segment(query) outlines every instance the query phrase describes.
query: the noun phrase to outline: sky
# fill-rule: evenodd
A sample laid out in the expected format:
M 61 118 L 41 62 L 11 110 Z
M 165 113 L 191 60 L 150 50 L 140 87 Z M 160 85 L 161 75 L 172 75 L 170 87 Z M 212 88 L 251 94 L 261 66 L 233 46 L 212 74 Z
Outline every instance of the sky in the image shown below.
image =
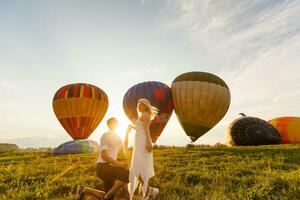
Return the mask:
M 56 119 L 52 107 L 53 96 L 60 87 L 68 83 L 84 82 L 96 85 L 104 90 L 109 98 L 110 104 L 107 114 L 102 122 L 89 138 L 98 142 L 101 135 L 106 129 L 105 121 L 110 117 L 115 116 L 120 120 L 119 134 L 122 136 L 129 122 L 124 113 L 122 105 L 123 96 L 128 88 L 138 83 L 150 80 L 164 82 L 170 86 L 174 78 L 187 71 L 203 71 L 216 74 L 228 84 L 231 94 L 231 105 L 225 117 L 211 130 L 197 140 L 196 144 L 206 144 L 225 143 L 225 134 L 228 124 L 239 116 L 240 112 L 267 120 L 280 116 L 300 116 L 300 65 L 300 0 L 221 0 L 217 1 L 209 0 L 128 0 L 92 1 L 64 0 L 32 1 L 0 0 L 0 143 L 4 142 L 15 143 L 21 147 L 55 147 L 71 139 Z M 174 113 L 156 144 L 184 146 L 189 142 Z

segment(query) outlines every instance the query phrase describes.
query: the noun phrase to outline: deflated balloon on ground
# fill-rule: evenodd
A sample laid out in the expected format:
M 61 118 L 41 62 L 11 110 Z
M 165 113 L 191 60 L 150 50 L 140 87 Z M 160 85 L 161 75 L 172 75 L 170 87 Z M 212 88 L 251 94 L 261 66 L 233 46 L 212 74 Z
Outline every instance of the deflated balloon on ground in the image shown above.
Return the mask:
M 193 142 L 214 127 L 224 116 L 228 110 L 230 103 L 230 92 L 229 88 L 225 82 L 219 77 L 213 74 L 204 72 L 189 72 L 180 75 L 174 80 L 171 87 L 172 91 L 172 96 L 175 112 L 180 123 L 186 134 L 190 137 Z
M 262 145 L 279 144 L 280 142 L 280 136 L 277 130 L 271 125 L 267 122 L 261 119 L 254 117 L 249 117 L 245 116 L 247 117 L 242 117 L 235 120 L 230 124 L 227 130 L 226 137 L 228 147 L 229 146 L 243 146 Z
M 100 152 L 100 149 L 99 144 L 92 140 L 72 140 L 74 141 L 69 141 L 65 143 L 61 144 L 61 145 L 54 149 L 53 154 L 76 154 L 93 153 Z

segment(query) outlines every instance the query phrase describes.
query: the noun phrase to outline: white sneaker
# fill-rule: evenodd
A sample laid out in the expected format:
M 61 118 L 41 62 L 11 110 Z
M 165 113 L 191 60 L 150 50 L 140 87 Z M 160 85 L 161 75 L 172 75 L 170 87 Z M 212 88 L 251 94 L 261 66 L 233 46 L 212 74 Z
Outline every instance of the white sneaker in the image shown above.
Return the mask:
M 157 188 L 152 188 L 151 196 L 151 200 L 156 200 L 159 192 L 159 189 Z
M 79 185 L 77 187 L 75 200 L 82 200 L 84 196 L 83 189 L 84 191 L 84 187 L 85 186 Z

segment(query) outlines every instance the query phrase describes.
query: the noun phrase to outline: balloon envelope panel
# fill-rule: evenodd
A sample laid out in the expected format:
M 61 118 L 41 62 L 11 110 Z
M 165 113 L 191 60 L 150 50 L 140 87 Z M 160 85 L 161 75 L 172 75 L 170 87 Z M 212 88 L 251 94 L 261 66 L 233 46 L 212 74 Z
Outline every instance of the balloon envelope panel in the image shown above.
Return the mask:
M 84 139 L 88 138 L 90 134 L 94 131 L 103 118 L 108 108 L 108 98 L 105 92 L 99 88 L 95 86 L 89 84 L 79 83 L 67 85 L 59 89 L 54 96 L 53 101 L 53 109 L 57 118 L 61 124 L 68 133 L 73 139 Z
M 284 144 L 300 144 L 300 117 L 280 117 L 270 120 L 269 123 L 271 124 L 277 129 L 281 136 L 281 143 Z
M 93 153 L 100 152 L 100 148 L 98 144 L 94 141 L 90 140 L 72 140 L 74 141 L 69 141 L 65 143 L 62 144 L 55 149 L 54 148 L 53 154 L 76 154 Z
M 229 126 L 227 130 L 227 145 L 230 146 L 235 146 L 233 145 L 242 146 L 262 145 L 279 144 L 280 142 L 280 136 L 277 130 L 271 125 L 267 122 L 261 119 L 253 117 L 242 117 L 232 122 Z
M 230 103 L 230 91 L 228 87 L 224 81 L 216 75 L 204 72 L 189 72 L 181 75 L 176 78 L 173 82 L 171 87 L 172 91 L 172 96 L 175 112 L 180 123 L 186 133 L 191 139 L 192 141 L 196 141 L 200 137 L 207 132 L 212 128 L 223 118 L 227 111 L 229 107 Z
M 160 82 L 152 81 L 148 81 L 150 82 L 145 82 L 137 84 L 132 87 L 128 90 L 124 96 L 123 101 L 123 107 L 126 114 L 129 119 L 134 123 L 138 118 L 137 108 L 138 100 L 142 98 L 145 98 L 149 100 L 152 106 L 154 106 L 159 109 L 158 115 L 155 119 L 151 121 L 150 130 L 152 142 L 156 142 L 157 138 L 158 138 L 165 127 L 168 121 L 171 116 L 173 109 L 172 99 L 171 94 L 171 89 L 165 84 Z

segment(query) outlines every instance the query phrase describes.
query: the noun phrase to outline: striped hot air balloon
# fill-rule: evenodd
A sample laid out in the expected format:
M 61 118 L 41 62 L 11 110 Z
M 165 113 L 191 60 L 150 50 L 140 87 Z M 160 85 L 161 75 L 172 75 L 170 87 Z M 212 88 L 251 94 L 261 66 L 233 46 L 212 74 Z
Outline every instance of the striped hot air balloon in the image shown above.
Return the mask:
M 300 117 L 280 117 L 270 120 L 269 123 L 271 124 L 277 129 L 281 136 L 281 143 L 284 144 L 300 144 Z
M 150 101 L 152 106 L 154 106 L 159 109 L 158 115 L 155 119 L 151 121 L 150 128 L 150 132 L 151 138 L 153 143 L 155 143 L 157 139 L 161 134 L 171 116 L 173 110 L 173 106 L 171 96 L 171 91 L 169 87 L 165 84 L 160 82 L 152 81 L 148 81 L 150 82 L 145 82 L 137 84 L 132 87 L 128 90 L 124 96 L 123 101 L 123 107 L 126 114 L 129 119 L 134 123 L 138 118 L 137 108 L 138 100 L 142 98 L 146 98 Z
M 232 122 L 229 126 L 226 133 L 226 138 L 227 142 L 226 142 L 228 146 L 251 146 L 264 145 L 279 144 L 280 142 L 280 136 L 278 132 L 274 127 L 264 120 L 254 117 L 249 117 L 245 116 L 237 119 Z
M 207 132 L 212 128 L 223 118 L 227 111 L 229 107 L 230 103 L 230 91 L 227 85 L 222 79 L 215 75 L 210 73 L 202 72 L 189 72 L 178 76 L 173 82 L 171 88 L 172 92 L 172 96 L 175 112 L 180 123 L 186 133 L 191 139 L 194 142 L 200 137 Z
M 53 109 L 56 116 L 63 127 L 73 139 L 87 139 L 90 135 L 96 128 L 103 118 L 108 108 L 108 98 L 105 92 L 99 88 L 95 86 L 89 84 L 81 83 L 76 83 L 63 86 L 58 90 L 54 96 L 53 101 Z

